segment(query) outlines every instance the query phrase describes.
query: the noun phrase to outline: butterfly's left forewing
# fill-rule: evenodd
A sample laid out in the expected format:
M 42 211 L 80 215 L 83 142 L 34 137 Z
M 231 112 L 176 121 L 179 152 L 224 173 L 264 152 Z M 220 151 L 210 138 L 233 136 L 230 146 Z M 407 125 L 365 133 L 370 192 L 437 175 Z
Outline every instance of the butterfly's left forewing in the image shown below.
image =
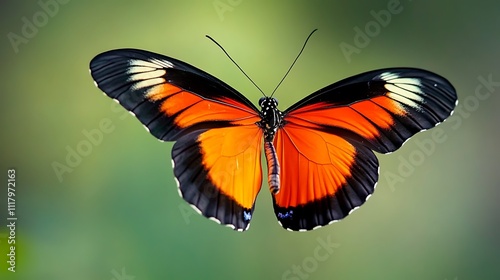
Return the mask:
M 418 132 L 433 127 L 447 118 L 452 113 L 457 101 L 456 93 L 452 85 L 442 77 L 424 70 L 409 68 L 392 68 L 367 72 L 341 81 L 326 87 L 308 96 L 294 105 L 284 112 L 284 125 L 278 132 L 274 142 L 282 169 L 281 177 L 282 185 L 281 190 L 274 198 L 274 208 L 278 219 L 285 228 L 293 230 L 310 230 L 344 218 L 353 210 L 362 205 L 374 190 L 378 177 L 378 162 L 372 150 L 383 153 L 395 151 L 409 138 Z
M 252 103 L 242 95 L 225 83 L 195 67 L 175 59 L 150 52 L 133 49 L 122 49 L 105 52 L 95 57 L 90 64 L 91 74 L 97 86 L 111 98 L 115 100 L 137 117 L 150 132 L 160 140 L 169 141 L 174 141 L 183 135 L 199 128 L 220 127 L 237 124 L 248 125 L 258 120 L 258 111 Z
M 181 196 L 206 217 L 238 230 L 247 230 L 252 215 L 254 203 L 261 186 L 261 166 L 260 160 L 262 131 L 255 123 L 260 120 L 258 111 L 252 103 L 231 87 L 214 77 L 186 63 L 164 56 L 146 51 L 131 49 L 121 49 L 103 53 L 95 57 L 90 64 L 91 74 L 98 87 L 137 117 L 153 136 L 165 141 L 176 141 L 172 151 L 172 160 Z

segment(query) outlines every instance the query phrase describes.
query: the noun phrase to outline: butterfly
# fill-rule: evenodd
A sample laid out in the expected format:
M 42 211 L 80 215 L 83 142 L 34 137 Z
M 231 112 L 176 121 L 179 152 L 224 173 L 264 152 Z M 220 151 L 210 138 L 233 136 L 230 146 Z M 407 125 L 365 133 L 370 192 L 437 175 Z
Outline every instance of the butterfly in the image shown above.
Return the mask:
M 261 158 L 263 150 L 267 165 L 267 180 L 272 196 L 275 215 L 283 228 L 294 231 L 312 230 L 344 218 L 364 203 L 374 191 L 379 175 L 379 163 L 374 153 L 392 153 L 416 133 L 436 126 L 450 116 L 457 102 L 455 88 L 444 78 L 426 70 L 411 68 L 390 68 L 371 71 L 353 76 L 327 86 L 307 96 L 284 111 L 278 110 L 278 100 L 271 95 L 260 98 L 257 107 L 243 95 L 219 79 L 189 64 L 173 58 L 138 49 L 117 49 L 98 54 L 90 63 L 90 72 L 98 88 L 121 105 L 139 120 L 152 135 L 162 141 L 175 141 L 171 152 L 173 171 L 179 193 L 197 212 L 214 221 L 240 231 L 248 230 L 254 209 L 256 198 L 261 188 L 263 177 Z

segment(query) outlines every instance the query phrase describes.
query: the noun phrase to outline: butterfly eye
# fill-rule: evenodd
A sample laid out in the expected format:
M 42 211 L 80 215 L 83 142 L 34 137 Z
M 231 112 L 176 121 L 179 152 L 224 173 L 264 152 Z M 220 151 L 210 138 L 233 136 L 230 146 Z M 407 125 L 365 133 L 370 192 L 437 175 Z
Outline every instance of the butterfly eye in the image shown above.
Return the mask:
M 261 97 L 259 100 L 259 105 L 262 107 L 264 107 L 264 102 L 266 101 L 266 97 Z
M 275 98 L 273 98 L 273 100 L 276 107 L 278 104 L 278 100 Z

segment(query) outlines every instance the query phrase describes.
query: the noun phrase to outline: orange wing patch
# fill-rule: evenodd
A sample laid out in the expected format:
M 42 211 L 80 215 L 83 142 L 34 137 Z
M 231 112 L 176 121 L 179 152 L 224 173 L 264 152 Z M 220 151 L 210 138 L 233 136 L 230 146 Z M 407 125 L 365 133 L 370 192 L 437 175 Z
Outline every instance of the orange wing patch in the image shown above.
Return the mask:
M 195 131 L 180 138 L 175 144 L 172 150 L 172 157 L 174 164 L 174 174 L 178 181 L 180 194 L 187 202 L 191 204 L 203 215 L 217 222 L 241 231 L 248 228 L 257 195 L 260 190 L 262 182 L 261 157 L 262 130 L 257 125 L 253 124 L 248 126 L 236 126 Z
M 238 124 L 245 125 L 252 124 L 260 120 L 255 112 L 242 108 L 240 104 L 233 100 L 229 99 L 222 99 L 226 102 L 221 101 L 204 99 L 200 96 L 170 84 L 165 83 L 152 87 L 146 95 L 150 101 L 161 101 L 160 110 L 168 116 L 175 116 L 174 123 L 181 128 L 185 128 L 205 121 L 224 121 L 231 120 Z
M 287 117 L 295 122 L 310 123 L 305 126 L 314 127 L 320 125 L 324 125 L 346 129 L 355 133 L 367 139 L 372 139 L 377 138 L 380 134 L 380 128 L 385 129 L 391 129 L 395 122 L 394 115 L 405 116 L 405 109 L 397 102 L 385 96 L 380 96 L 374 98 L 357 102 L 347 106 L 336 107 L 330 104 L 324 103 L 318 103 L 304 106 L 290 113 Z
M 280 192 L 273 197 L 276 216 L 284 228 L 295 230 L 308 230 L 325 225 L 346 216 L 354 209 L 362 205 L 373 191 L 378 177 L 378 163 L 374 154 L 366 147 L 352 143 L 337 135 L 311 129 L 289 122 L 285 127 L 278 131 L 274 144 L 275 144 L 278 158 L 282 168 L 281 179 L 282 184 Z
M 262 131 L 256 125 L 251 126 L 240 126 L 227 128 L 211 129 L 201 134 L 198 138 L 202 156 L 202 163 L 204 167 L 208 172 L 209 180 L 223 193 L 236 201 L 237 203 L 246 208 L 252 208 L 262 183 L 261 156 Z
M 340 137 L 335 135 L 303 128 L 290 124 L 278 133 L 275 142 L 278 158 L 282 168 L 281 180 L 283 188 L 275 197 L 278 204 L 295 207 L 296 206 L 305 204 L 325 197 L 334 195 L 342 185 L 346 184 L 346 178 L 350 176 L 350 172 L 351 168 L 354 163 L 355 153 L 355 147 L 345 140 Z

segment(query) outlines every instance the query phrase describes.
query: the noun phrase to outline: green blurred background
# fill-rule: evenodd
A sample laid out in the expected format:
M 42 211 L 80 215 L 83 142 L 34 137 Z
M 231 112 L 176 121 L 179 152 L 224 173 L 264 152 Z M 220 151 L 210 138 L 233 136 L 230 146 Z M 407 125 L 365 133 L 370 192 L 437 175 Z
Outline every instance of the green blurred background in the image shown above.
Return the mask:
M 8 168 L 16 168 L 17 184 L 16 273 L 7 272 L 7 184 L 5 178 L 0 192 L 0 278 L 5 279 L 136 279 L 471 279 L 500 279 L 499 156 L 499 95 L 500 90 L 498 1 L 483 1 L 467 5 L 456 1 L 309 1 L 259 1 L 231 0 L 209 1 L 1 1 L 0 63 L 2 71 L 0 90 L 1 123 L 0 170 L 6 179 Z M 251 229 L 239 234 L 195 214 L 177 194 L 170 163 L 171 143 L 161 143 L 144 131 L 140 123 L 96 89 L 88 72 L 89 61 L 98 53 L 115 48 L 132 47 L 158 52 L 190 63 L 220 78 L 256 102 L 261 95 L 204 34 L 209 34 L 219 41 L 263 90 L 269 93 L 281 78 L 300 48 L 305 38 L 313 28 L 319 28 L 293 70 L 276 94 L 282 110 L 315 90 L 341 79 L 365 71 L 385 67 L 404 66 L 424 68 L 446 76 L 456 87 L 461 104 L 453 118 L 438 127 L 445 140 L 435 142 L 432 131 L 420 133 L 393 155 L 380 155 L 381 175 L 375 194 L 363 207 L 340 223 L 307 233 L 287 232 L 278 225 L 272 210 L 271 197 L 265 186 L 258 198 Z M 88 153 L 58 177 L 53 164 L 66 164 L 67 151 L 79 147 Z M 111 125 L 100 141 L 87 147 L 84 132 L 95 131 L 103 121 Z M 355 26 L 364 31 L 367 24 L 371 35 L 364 43 L 355 41 Z M 389 8 L 396 11 L 387 22 L 375 23 L 375 16 Z M 343 42 L 358 49 L 347 57 L 339 47 Z M 482 86 L 475 95 L 481 79 L 495 81 L 488 87 Z M 321 245 L 328 242 L 335 243 L 335 250 L 327 251 Z M 422 142 L 435 147 L 434 151 L 422 151 Z

